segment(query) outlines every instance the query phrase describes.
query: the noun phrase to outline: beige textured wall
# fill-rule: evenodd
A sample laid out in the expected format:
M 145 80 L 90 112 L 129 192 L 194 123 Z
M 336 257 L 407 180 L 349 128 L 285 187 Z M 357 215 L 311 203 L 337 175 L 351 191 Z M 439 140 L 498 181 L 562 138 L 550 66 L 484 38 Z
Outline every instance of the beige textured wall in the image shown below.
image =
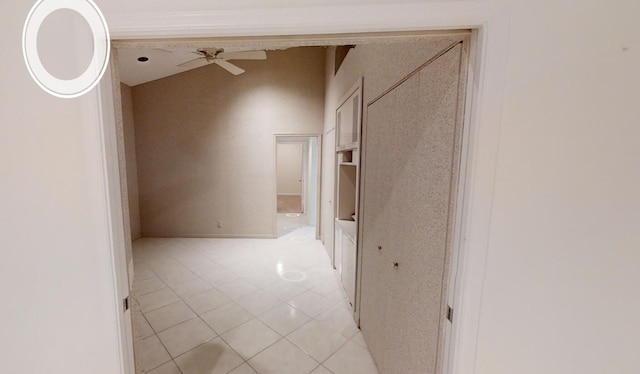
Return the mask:
M 124 135 L 128 197 L 131 234 L 132 241 L 141 237 L 140 218 L 138 177 L 137 166 L 135 141 L 134 115 L 133 111 L 132 92 L 131 87 L 121 83 L 121 95 Z
M 237 61 L 238 65 L 248 70 L 244 75 L 234 76 L 215 65 L 208 66 L 142 85 L 133 88 L 133 97 L 140 198 L 142 236 L 247 237 L 270 237 L 274 235 L 276 198 L 275 167 L 275 134 L 321 133 L 323 121 L 324 89 L 324 48 L 301 48 L 284 51 L 269 51 L 267 61 Z
M 361 225 L 362 280 L 361 295 L 361 328 L 380 373 L 441 373 L 444 333 L 446 324 L 444 303 L 448 288 L 449 266 L 459 162 L 464 100 L 464 73 L 460 67 L 467 54 L 461 43 L 441 56 L 370 106 L 365 109 L 368 117 L 364 147 L 366 154 L 363 205 Z M 395 262 L 400 264 L 398 268 L 391 266 Z
M 302 178 L 302 168 L 303 146 L 302 142 L 297 144 L 278 144 L 277 149 L 277 194 L 302 194 L 302 184 L 300 181 Z
M 335 130 L 336 118 L 335 111 L 339 104 L 338 102 L 343 95 L 360 77 L 364 77 L 363 96 L 365 104 L 383 92 L 418 67 L 428 59 L 459 39 L 459 35 L 451 35 L 427 36 L 399 41 L 388 40 L 374 44 L 360 44 L 350 51 L 344 61 L 339 71 L 334 76 L 334 65 L 335 47 L 328 48 L 326 55 L 326 87 L 324 132 L 325 138 L 331 137 L 332 146 L 335 141 Z M 334 229 L 333 221 L 334 201 L 334 180 L 335 146 L 331 149 L 326 148 L 322 156 L 323 174 L 323 190 L 321 196 L 321 234 L 330 256 L 332 258 Z

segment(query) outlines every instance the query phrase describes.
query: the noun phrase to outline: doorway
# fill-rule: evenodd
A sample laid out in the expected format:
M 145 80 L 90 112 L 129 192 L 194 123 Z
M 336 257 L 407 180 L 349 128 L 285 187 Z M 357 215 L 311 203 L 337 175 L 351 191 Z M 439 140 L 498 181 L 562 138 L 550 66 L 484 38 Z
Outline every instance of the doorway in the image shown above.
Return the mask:
M 276 237 L 280 238 L 286 236 L 296 237 L 301 236 L 316 240 L 319 236 L 318 218 L 319 210 L 319 164 L 320 160 L 319 153 L 319 135 L 276 135 L 276 199 L 277 203 L 276 210 Z
M 308 217 L 309 215 L 307 210 L 302 210 L 306 212 L 305 216 Z M 331 205 L 331 201 L 329 201 L 330 206 Z M 288 135 L 286 136 L 290 136 L 292 135 Z M 319 137 L 318 138 L 319 140 Z M 276 151 L 277 153 L 277 150 Z

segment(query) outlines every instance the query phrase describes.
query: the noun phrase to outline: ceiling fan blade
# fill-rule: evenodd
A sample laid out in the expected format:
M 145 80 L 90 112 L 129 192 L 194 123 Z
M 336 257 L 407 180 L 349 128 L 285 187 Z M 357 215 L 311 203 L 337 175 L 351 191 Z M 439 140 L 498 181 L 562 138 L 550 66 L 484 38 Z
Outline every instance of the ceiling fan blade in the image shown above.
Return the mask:
M 186 62 L 178 65 L 176 66 L 183 68 L 192 68 L 200 66 L 204 66 L 207 62 L 207 60 L 205 57 L 201 57 Z
M 232 74 L 235 75 L 239 75 L 245 72 L 245 70 L 239 67 L 224 60 L 220 59 L 214 59 L 213 62 L 228 71 Z
M 226 60 L 266 60 L 267 56 L 265 51 L 259 50 L 261 51 L 255 51 L 233 52 L 223 52 L 218 54 L 217 57 Z

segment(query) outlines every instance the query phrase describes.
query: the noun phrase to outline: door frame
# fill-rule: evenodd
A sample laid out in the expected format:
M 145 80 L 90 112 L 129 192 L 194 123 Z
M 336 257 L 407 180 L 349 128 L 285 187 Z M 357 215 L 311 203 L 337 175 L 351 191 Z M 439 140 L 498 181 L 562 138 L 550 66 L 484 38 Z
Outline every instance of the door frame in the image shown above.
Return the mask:
M 309 152 L 309 143 L 312 138 L 317 138 L 317 148 L 318 155 L 317 159 L 316 182 L 316 188 L 317 192 L 315 206 L 315 237 L 317 240 L 320 236 L 320 190 L 321 186 L 320 182 L 321 164 L 320 150 L 322 138 L 322 134 L 304 134 L 299 133 L 295 134 L 274 134 L 274 157 L 276 168 L 275 167 L 274 189 L 276 197 L 274 212 L 274 238 L 277 238 L 277 146 L 284 143 L 293 144 L 302 144 L 303 148 L 302 173 L 302 177 L 304 181 L 302 187 L 302 208 L 304 216 L 308 216 L 308 212 L 306 199 L 308 198 L 309 190 L 308 176 L 310 173 L 309 164 L 310 160 L 308 156 Z
M 284 144 L 288 144 L 299 145 L 301 151 L 300 166 L 300 180 L 298 181 L 300 184 L 301 208 L 301 213 L 306 215 L 305 206 L 306 193 L 305 178 L 307 171 L 306 165 L 308 156 L 307 144 L 300 140 L 295 140 L 291 139 L 291 141 L 287 140 L 286 137 L 276 136 L 276 186 L 278 181 L 278 172 L 279 168 L 278 163 L 278 153 L 279 149 L 278 147 Z M 280 196 L 280 194 L 276 187 L 276 196 Z M 294 194 L 286 193 L 283 195 L 296 195 Z
M 459 242 L 458 277 L 454 290 L 455 308 L 449 373 L 473 373 L 475 369 L 486 262 L 490 236 L 494 185 L 500 136 L 501 114 L 509 44 L 510 18 L 510 5 L 500 1 L 467 1 L 366 5 L 329 6 L 292 8 L 241 9 L 206 11 L 123 13 L 106 13 L 112 38 L 121 40 L 150 39 L 200 38 L 215 35 L 219 38 L 252 38 L 258 48 L 266 40 L 287 40 L 294 46 L 296 40 L 325 40 L 338 37 L 347 38 L 355 33 L 373 38 L 383 37 L 389 33 L 409 33 L 422 31 L 472 29 L 474 34 L 476 58 L 471 62 L 468 86 L 473 95 L 465 125 L 469 130 L 469 149 L 465 177 L 469 187 L 462 193 L 464 197 L 463 218 Z M 98 95 L 94 121 L 104 133 L 111 132 L 115 105 L 113 96 Z M 118 170 L 108 168 L 104 187 L 110 201 L 119 201 L 120 187 L 107 181 L 119 178 Z M 113 147 L 112 139 L 103 139 L 102 154 L 107 163 L 118 163 L 117 147 Z M 113 230 L 117 222 L 110 224 L 112 256 L 122 256 L 123 246 L 112 244 L 121 242 L 123 235 L 120 230 Z M 131 348 L 126 336 L 121 338 L 123 373 L 132 374 L 129 355 Z M 102 92 L 113 92 L 116 88 L 109 79 L 104 79 L 97 88 Z M 126 273 L 118 264 L 114 264 L 116 274 Z

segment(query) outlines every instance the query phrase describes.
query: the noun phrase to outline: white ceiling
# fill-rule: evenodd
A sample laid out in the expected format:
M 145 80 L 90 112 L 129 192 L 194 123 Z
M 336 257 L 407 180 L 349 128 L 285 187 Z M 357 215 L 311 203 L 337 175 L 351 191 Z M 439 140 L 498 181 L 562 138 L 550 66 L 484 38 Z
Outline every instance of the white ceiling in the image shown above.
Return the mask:
M 193 53 L 198 48 L 192 47 L 177 47 L 167 48 L 163 46 L 162 49 L 150 48 L 119 48 L 118 53 L 120 80 L 127 85 L 132 87 L 138 85 L 187 71 L 198 67 L 186 68 L 178 67 L 177 65 L 199 57 L 199 55 Z M 245 48 L 224 47 L 225 52 L 231 52 L 252 50 Z M 242 60 L 233 60 L 230 62 L 242 67 Z M 146 62 L 139 62 L 138 57 L 146 57 L 150 59 Z
M 347 1 L 343 0 L 218 0 L 214 1 L 208 0 L 190 0 L 186 1 L 166 0 L 97 0 L 98 5 L 107 15 L 110 13 L 118 14 L 127 13 L 133 14 L 138 13 L 146 13 L 150 11 L 161 13 L 183 11 L 187 12 L 209 10 L 246 9 L 258 9 L 302 7 L 318 7 L 339 6 L 363 4 L 367 5 L 378 4 L 386 4 L 409 3 L 421 2 L 425 3 L 432 2 L 441 2 L 445 0 L 351 0 Z

